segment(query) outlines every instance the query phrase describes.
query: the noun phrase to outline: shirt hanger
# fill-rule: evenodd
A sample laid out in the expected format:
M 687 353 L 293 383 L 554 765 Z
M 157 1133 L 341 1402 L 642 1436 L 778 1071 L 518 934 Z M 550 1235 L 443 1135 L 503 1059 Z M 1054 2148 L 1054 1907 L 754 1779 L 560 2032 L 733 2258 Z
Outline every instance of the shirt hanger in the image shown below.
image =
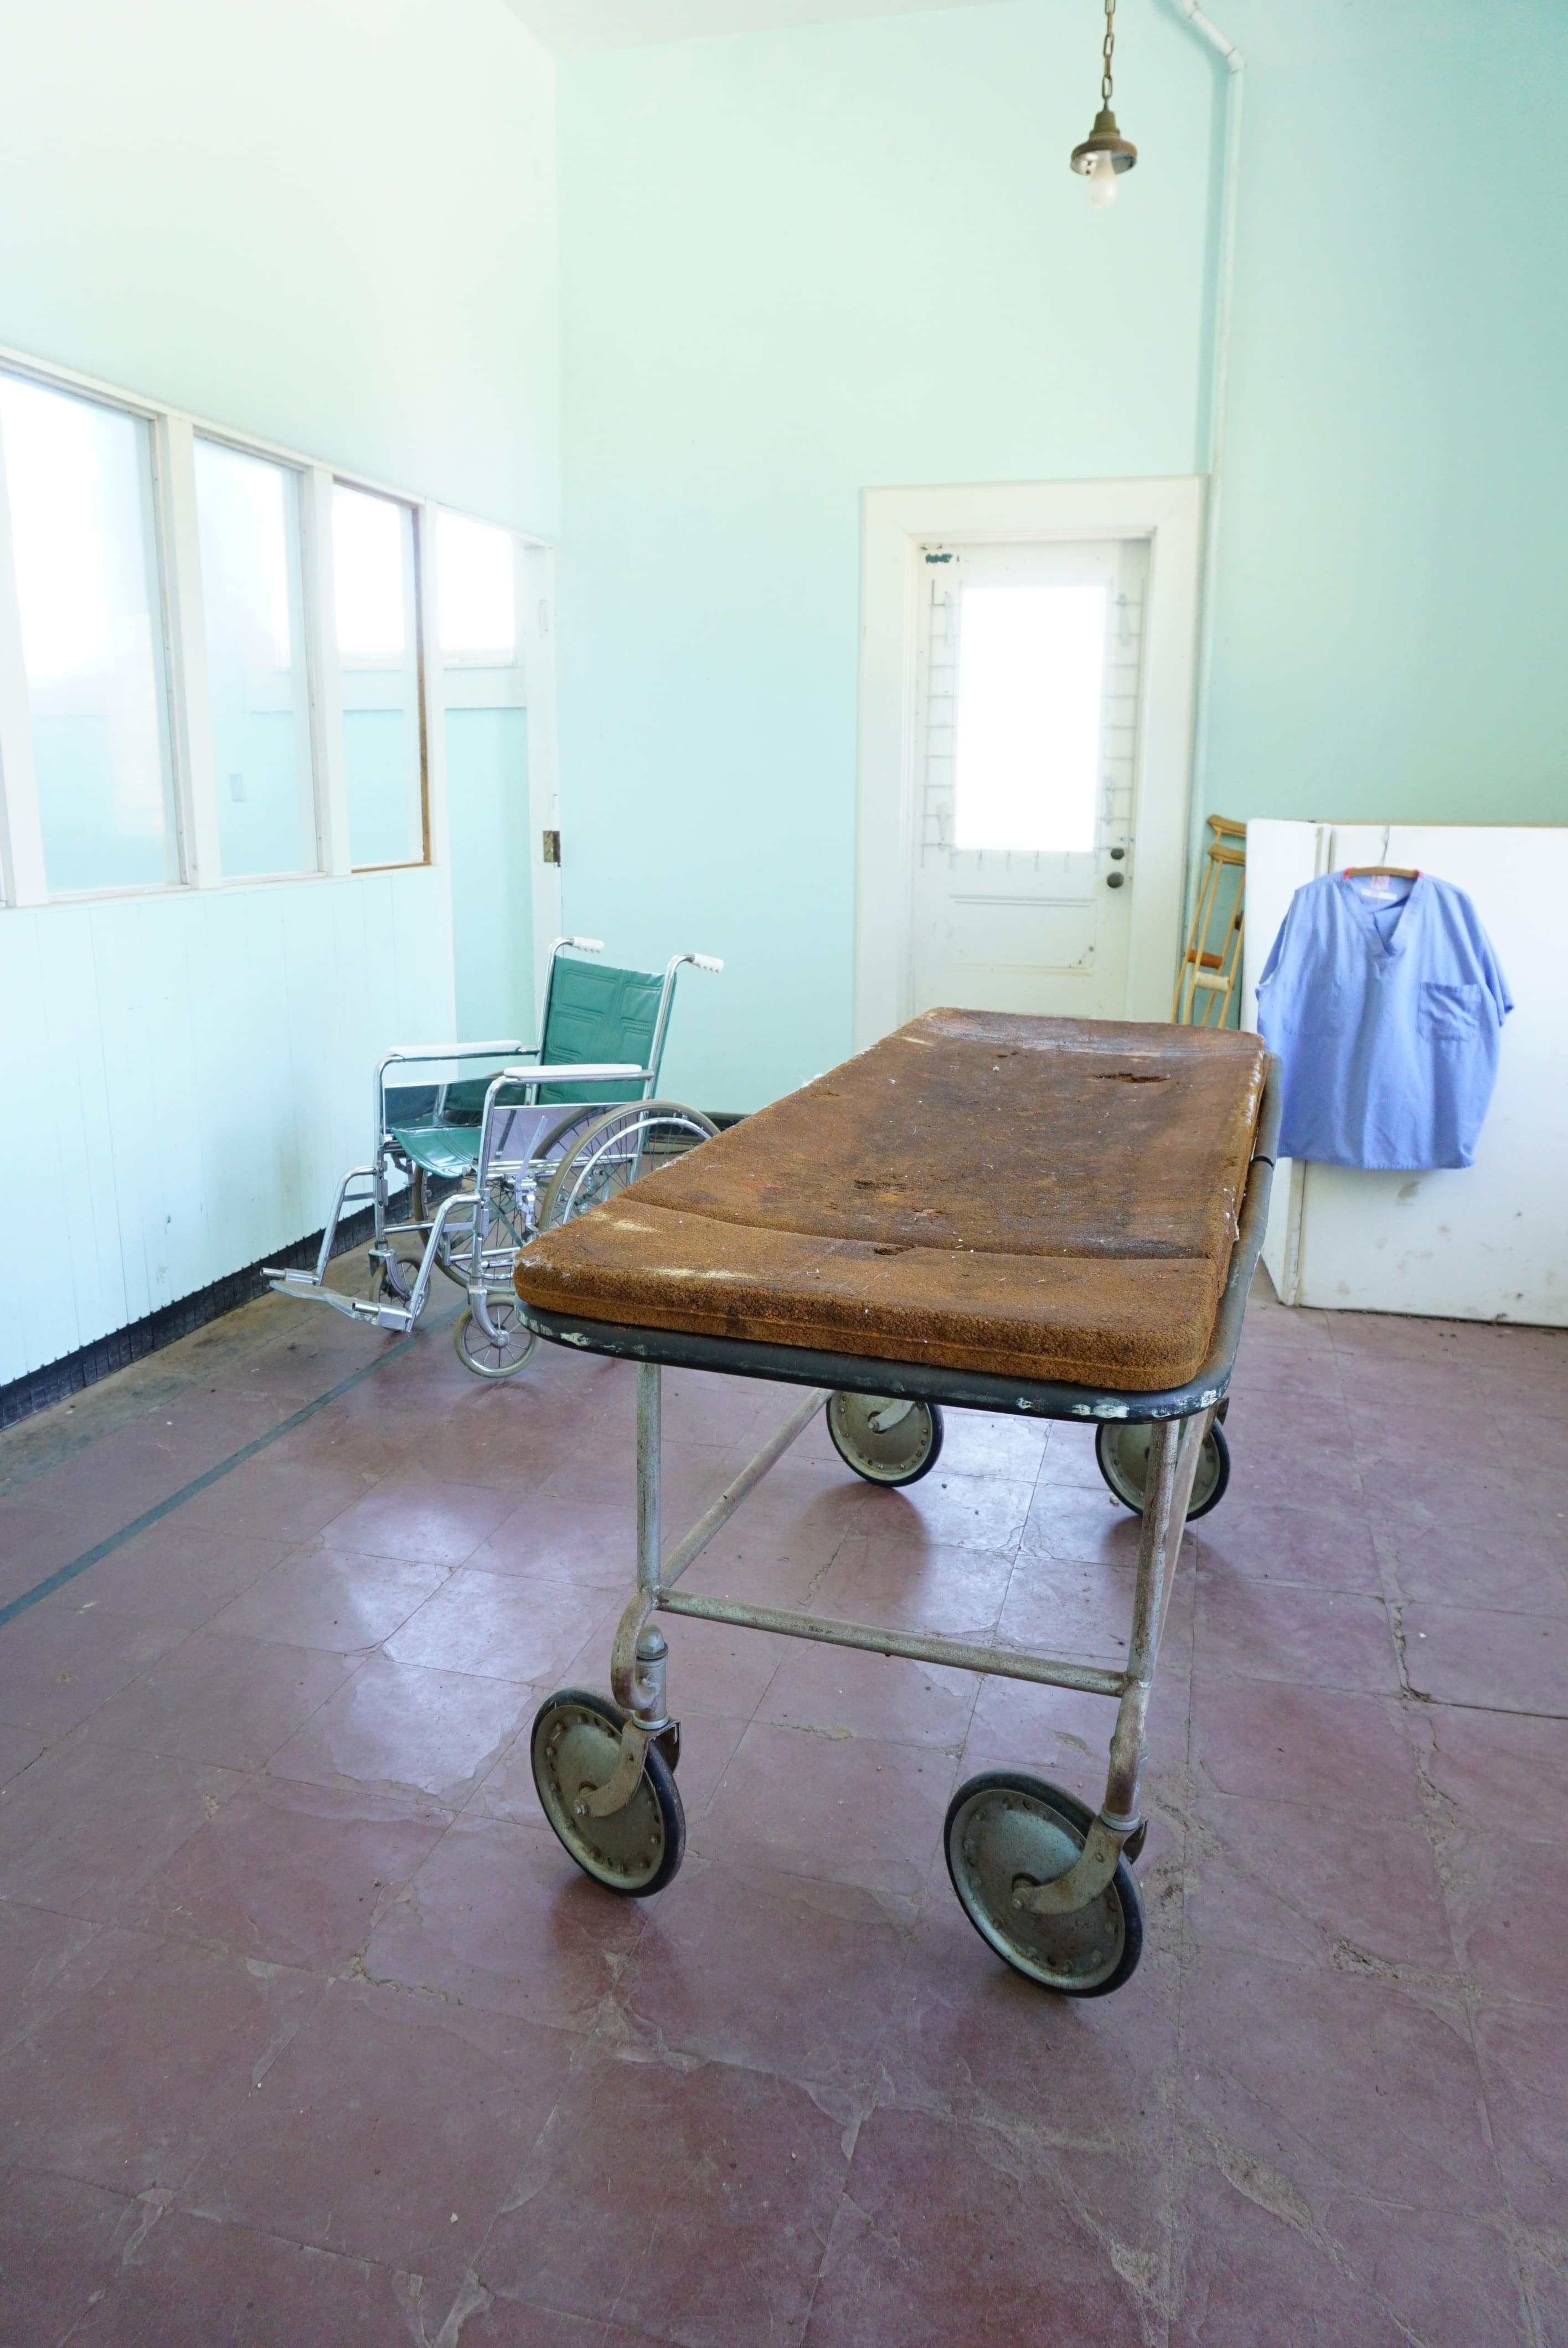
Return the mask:
M 1406 879 L 1414 881 L 1421 878 L 1419 869 L 1396 866 L 1387 862 L 1344 868 L 1344 878 L 1381 877 Z M 1384 856 L 1388 856 L 1391 835 L 1391 826 L 1385 826 Z

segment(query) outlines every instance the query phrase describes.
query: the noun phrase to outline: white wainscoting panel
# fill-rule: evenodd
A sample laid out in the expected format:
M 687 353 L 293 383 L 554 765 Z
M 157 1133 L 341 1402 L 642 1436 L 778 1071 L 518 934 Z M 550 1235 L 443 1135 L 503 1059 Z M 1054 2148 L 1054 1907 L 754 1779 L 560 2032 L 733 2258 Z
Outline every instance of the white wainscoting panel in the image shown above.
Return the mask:
M 372 1069 L 392 1044 L 448 1040 L 455 1034 L 448 874 L 421 868 L 349 877 L 138 895 L 0 911 L 0 1087 L 8 1128 L 6 1212 L 0 1270 L 0 1385 L 22 1376 L 321 1228 L 341 1174 L 370 1154 Z

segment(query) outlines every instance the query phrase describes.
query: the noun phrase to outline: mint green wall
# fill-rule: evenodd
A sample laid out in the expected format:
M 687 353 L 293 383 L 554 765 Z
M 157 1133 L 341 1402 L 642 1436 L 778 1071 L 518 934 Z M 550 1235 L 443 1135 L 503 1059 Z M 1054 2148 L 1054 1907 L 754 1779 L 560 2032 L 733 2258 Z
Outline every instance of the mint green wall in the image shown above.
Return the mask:
M 1568 10 L 1557 0 L 1480 8 L 1460 0 L 1387 0 L 1374 10 L 1253 0 L 1235 16 L 1249 60 L 1209 788 L 1210 804 L 1244 815 L 1522 824 L 1568 822 L 1568 153 L 1555 136 L 1521 144 L 1521 119 L 1554 125 L 1568 104 Z
M 210 0 L 162 0 L 151 10 L 112 0 L 54 0 L 5 11 L 0 181 L 0 341 L 343 466 L 548 537 L 557 521 L 557 366 L 552 64 L 502 0 L 271 0 L 263 12 Z
M 563 66 L 559 88 L 565 521 L 559 571 L 566 919 L 640 960 L 687 942 L 727 956 L 725 977 L 682 998 L 669 1085 L 720 1107 L 754 1104 L 837 1058 L 849 1046 L 860 489 L 873 484 L 1186 474 L 1207 464 L 1223 69 L 1163 0 L 1122 0 L 1116 107 L 1142 157 L 1114 211 L 1096 216 L 1065 168 L 1095 104 L 1099 26 L 1086 0 L 997 0 L 999 4 L 582 57 Z M 1562 6 L 1529 0 L 1483 14 L 1458 0 L 1348 9 L 1339 0 L 1215 0 L 1214 12 L 1249 58 L 1207 803 L 1235 814 L 1323 813 L 1535 821 L 1568 819 L 1563 777 L 1563 308 L 1564 164 L 1543 136 L 1510 161 L 1520 91 L 1541 123 L 1568 97 Z

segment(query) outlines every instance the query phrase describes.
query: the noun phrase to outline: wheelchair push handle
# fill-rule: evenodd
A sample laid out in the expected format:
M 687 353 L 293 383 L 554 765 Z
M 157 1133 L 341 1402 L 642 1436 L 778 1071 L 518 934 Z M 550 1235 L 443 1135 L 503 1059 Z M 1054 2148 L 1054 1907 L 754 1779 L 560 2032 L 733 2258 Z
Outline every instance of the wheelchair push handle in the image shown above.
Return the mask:
M 723 972 L 724 965 L 722 959 L 693 953 L 688 958 L 693 965 L 699 969 L 717 973 Z

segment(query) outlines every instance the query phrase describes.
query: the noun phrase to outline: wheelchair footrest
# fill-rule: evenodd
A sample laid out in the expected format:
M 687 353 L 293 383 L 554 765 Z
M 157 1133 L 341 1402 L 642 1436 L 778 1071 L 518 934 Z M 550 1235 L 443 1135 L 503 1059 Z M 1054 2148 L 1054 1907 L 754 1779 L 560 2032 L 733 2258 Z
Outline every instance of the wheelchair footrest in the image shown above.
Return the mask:
M 414 1327 L 415 1316 L 409 1308 L 402 1303 L 354 1298 L 326 1288 L 309 1272 L 264 1267 L 262 1275 L 275 1292 L 306 1302 L 319 1302 L 350 1318 L 371 1325 L 406 1333 Z

